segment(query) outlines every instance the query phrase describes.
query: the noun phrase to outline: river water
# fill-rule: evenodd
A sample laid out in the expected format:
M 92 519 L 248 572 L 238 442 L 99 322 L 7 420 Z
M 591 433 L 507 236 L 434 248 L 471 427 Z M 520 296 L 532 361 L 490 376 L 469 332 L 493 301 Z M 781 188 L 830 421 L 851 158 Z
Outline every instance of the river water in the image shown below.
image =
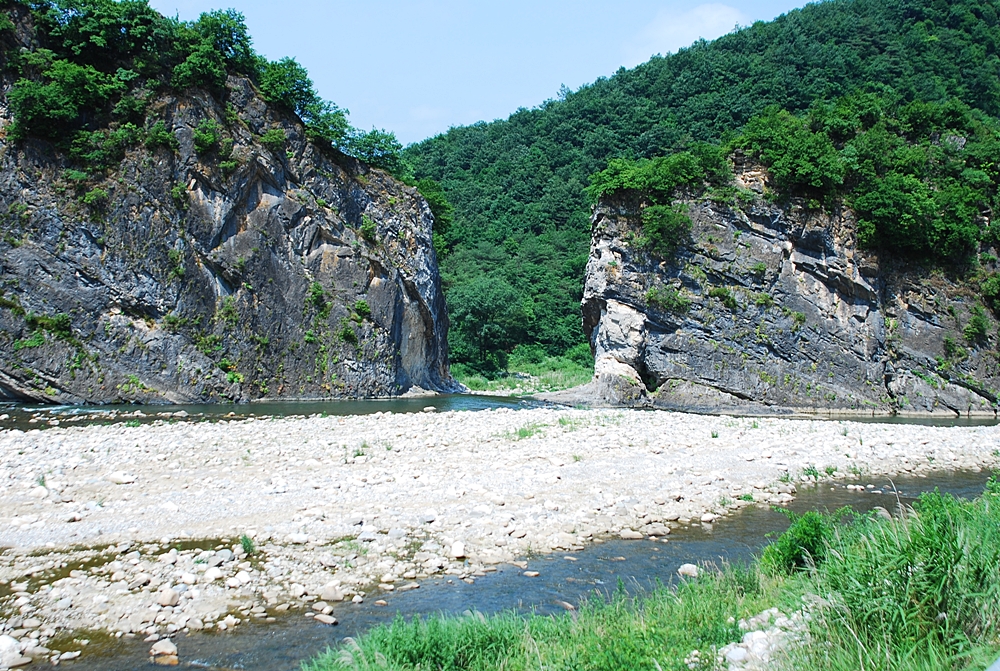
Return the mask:
M 438 411 L 475 411 L 499 408 L 523 409 L 549 405 L 528 399 L 468 394 L 450 394 L 436 396 L 382 399 L 266 402 L 247 404 L 141 405 L 73 406 L 33 405 L 14 403 L 0 403 L 0 429 L 16 429 L 25 430 L 58 426 L 66 427 L 137 422 L 141 424 L 157 421 L 221 421 L 253 417 L 296 417 L 318 415 L 343 416 L 381 413 L 417 413 L 431 407 Z
M 551 403 L 525 398 L 468 394 L 448 394 L 433 396 L 381 399 L 298 401 L 276 401 L 245 404 L 133 405 L 76 406 L 42 405 L 0 402 L 0 429 L 29 429 L 128 423 L 144 424 L 159 421 L 222 421 L 252 417 L 297 417 L 317 415 L 343 416 L 381 413 L 417 413 L 431 407 L 437 411 L 475 411 L 500 408 L 523 409 L 555 406 Z M 789 415 L 785 418 L 872 423 L 909 424 L 950 427 L 990 426 L 998 424 L 998 418 L 974 417 L 920 417 L 880 415 L 866 416 Z
M 584 597 L 610 594 L 620 582 L 632 593 L 674 581 L 681 563 L 745 563 L 772 537 L 788 527 L 787 517 L 767 508 L 751 507 L 711 525 L 696 525 L 674 531 L 665 542 L 608 540 L 572 554 L 555 554 L 529 559 L 529 568 L 541 574 L 535 578 L 524 577 L 520 568 L 504 566 L 469 585 L 461 581 L 425 580 L 419 590 L 384 596 L 389 606 L 340 604 L 334 614 L 341 622 L 335 628 L 314 623 L 300 613 L 286 617 L 273 624 L 246 624 L 229 633 L 202 633 L 173 638 L 179 649 L 182 667 L 214 670 L 287 671 L 299 669 L 301 661 L 364 631 L 397 618 L 440 613 L 459 614 L 469 611 L 491 613 L 506 610 L 547 614 L 563 611 L 562 601 L 577 605 Z M 898 502 L 910 504 L 919 493 L 939 489 L 967 499 L 980 495 L 990 474 L 986 472 L 933 473 L 925 477 L 875 478 L 855 484 L 875 484 L 874 491 L 847 490 L 845 481 L 800 487 L 798 497 L 788 507 L 792 511 L 833 510 L 848 505 L 859 511 L 881 506 L 894 511 Z M 94 646 L 71 666 L 78 671 L 128 671 L 157 668 L 147 661 L 148 642 L 125 638 Z

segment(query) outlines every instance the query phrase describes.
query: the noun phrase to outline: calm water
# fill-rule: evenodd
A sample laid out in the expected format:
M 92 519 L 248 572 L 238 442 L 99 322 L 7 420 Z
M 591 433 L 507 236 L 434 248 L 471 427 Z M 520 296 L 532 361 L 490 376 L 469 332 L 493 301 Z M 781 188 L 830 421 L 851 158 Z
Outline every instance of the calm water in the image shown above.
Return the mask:
M 75 406 L 30 405 L 15 403 L 0 403 L 0 424 L 0 428 L 25 430 L 58 426 L 83 426 L 97 424 L 138 423 L 143 424 L 158 421 L 221 421 L 246 417 L 286 417 L 320 415 L 344 416 L 383 413 L 418 413 L 431 406 L 438 411 L 472 411 L 500 408 L 522 409 L 559 406 L 533 399 L 466 394 L 451 394 L 429 397 L 411 398 L 274 402 L 243 404 L 136 405 Z M 946 427 L 994 426 L 1000 422 L 997 418 L 864 416 L 847 417 L 817 415 L 808 417 L 786 417 L 791 420 L 802 419 L 839 422 L 848 421 L 865 423 L 906 424 Z M 765 419 L 768 415 L 747 418 Z
M 549 404 L 526 399 L 466 394 L 453 394 L 429 397 L 384 399 L 311 401 L 295 401 L 241 404 L 155 405 L 61 406 L 0 403 L 0 415 L 7 414 L 8 418 L 0 421 L 0 428 L 16 428 L 23 429 L 51 427 L 53 419 L 61 426 L 71 426 L 133 422 L 150 423 L 157 421 L 213 421 L 251 417 L 331 415 L 335 416 L 366 415 L 378 413 L 418 413 L 431 406 L 438 411 L 473 411 L 505 407 L 511 409 L 544 407 Z
M 473 611 L 488 613 L 506 610 L 533 611 L 544 614 L 562 612 L 561 601 L 577 604 L 583 597 L 611 593 L 621 581 L 630 592 L 638 591 L 674 581 L 679 564 L 690 562 L 746 562 L 773 535 L 788 527 L 787 517 L 771 510 L 753 507 L 711 526 L 699 525 L 675 531 L 666 543 L 649 541 L 609 541 L 572 554 L 555 554 L 529 561 L 529 568 L 541 572 L 538 578 L 525 578 L 516 567 L 506 566 L 470 585 L 459 581 L 425 580 L 419 590 L 386 596 L 388 607 L 377 607 L 368 602 L 360 605 L 342 604 L 334 613 L 341 623 L 334 628 L 312 623 L 299 612 L 270 625 L 246 624 L 227 634 L 201 634 L 174 638 L 179 647 L 182 667 L 216 670 L 291 671 L 298 669 L 302 660 L 395 617 Z M 874 479 L 856 484 L 876 484 L 879 494 L 847 490 L 842 483 L 803 487 L 789 509 L 797 511 L 833 509 L 848 505 L 862 511 L 880 505 L 893 511 L 898 497 L 904 503 L 910 503 L 919 493 L 937 488 L 968 499 L 980 494 L 990 473 L 961 472 L 936 474 L 923 478 Z M 159 668 L 147 662 L 149 644 L 137 639 L 121 639 L 98 651 L 94 649 L 71 666 L 79 671 L 128 671 Z

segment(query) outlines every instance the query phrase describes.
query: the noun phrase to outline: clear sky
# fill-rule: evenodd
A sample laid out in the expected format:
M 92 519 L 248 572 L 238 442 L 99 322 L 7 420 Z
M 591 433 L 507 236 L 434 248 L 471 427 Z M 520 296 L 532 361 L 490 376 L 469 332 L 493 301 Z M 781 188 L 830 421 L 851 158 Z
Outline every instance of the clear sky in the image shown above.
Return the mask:
M 740 2 L 696 4 L 669 0 L 506 0 L 502 2 L 479 0 L 291 0 L 281 2 L 250 0 L 151 0 L 151 5 L 163 13 L 191 21 L 205 10 L 234 8 L 244 14 L 257 50 L 272 60 L 291 55 L 308 69 L 320 95 L 349 110 L 352 124 L 365 130 L 375 127 L 392 130 L 405 145 L 445 131 L 450 127 L 506 117 L 520 107 L 533 107 L 556 96 L 561 85 L 575 89 L 602 76 L 611 76 L 620 66 L 633 67 L 657 53 L 668 54 L 702 37 L 711 39 L 758 20 L 769 20 L 804 3 L 800 0 L 744 0 Z

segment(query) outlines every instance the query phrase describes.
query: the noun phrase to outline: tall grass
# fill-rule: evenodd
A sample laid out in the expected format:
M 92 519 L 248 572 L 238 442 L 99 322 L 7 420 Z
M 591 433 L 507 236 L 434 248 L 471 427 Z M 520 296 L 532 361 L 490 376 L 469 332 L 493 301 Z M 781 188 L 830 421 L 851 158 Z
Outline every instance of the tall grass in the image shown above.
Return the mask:
M 814 638 L 833 645 L 813 645 L 802 648 L 799 663 L 808 662 L 818 668 L 896 671 L 927 669 L 982 669 L 989 665 L 1000 646 L 1000 485 L 993 479 L 981 498 L 971 502 L 936 493 L 923 495 L 912 509 L 895 519 L 863 518 L 848 527 L 835 528 L 824 560 L 813 572 L 811 589 L 818 597 Z
M 980 499 L 965 502 L 939 493 L 926 494 L 896 519 L 838 513 L 827 515 L 810 513 L 794 518 L 791 528 L 765 550 L 761 560 L 748 567 L 730 566 L 720 571 L 704 571 L 699 579 L 657 589 L 633 599 L 620 590 L 608 598 L 592 598 L 575 611 L 552 617 L 513 614 L 398 620 L 302 666 L 305 671 L 389 669 L 457 671 L 586 670 L 591 671 L 721 669 L 727 666 L 716 658 L 716 650 L 743 637 L 737 622 L 775 606 L 787 614 L 804 609 L 809 629 L 771 661 L 772 669 L 827 669 L 833 671 L 957 671 L 987 668 L 1000 650 L 1000 485 L 993 479 Z

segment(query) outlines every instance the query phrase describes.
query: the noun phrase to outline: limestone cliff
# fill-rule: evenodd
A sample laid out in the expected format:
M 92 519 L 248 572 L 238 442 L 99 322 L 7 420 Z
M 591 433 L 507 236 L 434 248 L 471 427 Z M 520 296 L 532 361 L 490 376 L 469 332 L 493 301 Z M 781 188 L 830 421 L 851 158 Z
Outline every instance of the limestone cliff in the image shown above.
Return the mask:
M 904 412 L 995 415 L 1000 384 L 995 321 L 989 316 L 989 336 L 972 343 L 963 335 L 979 299 L 967 286 L 941 272 L 908 266 L 905 261 L 863 252 L 856 247 L 852 212 L 807 210 L 797 201 L 781 208 L 761 198 L 768 176 L 758 167 L 739 165 L 736 178 L 747 197 L 742 204 L 719 205 L 707 199 L 684 199 L 693 224 L 691 239 L 667 262 L 637 248 L 639 201 L 602 201 L 593 212 L 591 249 L 583 301 L 584 326 L 595 353 L 595 377 L 586 393 L 605 402 L 696 410 L 750 412 L 778 408 L 820 411 Z
M 309 142 L 297 117 L 265 105 L 247 80 L 230 76 L 222 98 L 204 93 L 158 97 L 150 106 L 150 118 L 162 121 L 168 134 L 158 145 L 138 143 L 127 149 L 119 167 L 83 185 L 65 158 L 42 141 L 11 142 L 5 135 L 11 120 L 5 97 L 13 81 L 4 80 L 0 106 L 0 397 L 56 403 L 247 401 L 261 399 L 394 396 L 416 387 L 447 392 L 458 388 L 450 376 L 447 353 L 447 317 L 431 236 L 432 214 L 420 194 L 381 171 Z M 195 130 L 207 120 L 216 122 L 220 138 L 214 147 L 196 146 Z

